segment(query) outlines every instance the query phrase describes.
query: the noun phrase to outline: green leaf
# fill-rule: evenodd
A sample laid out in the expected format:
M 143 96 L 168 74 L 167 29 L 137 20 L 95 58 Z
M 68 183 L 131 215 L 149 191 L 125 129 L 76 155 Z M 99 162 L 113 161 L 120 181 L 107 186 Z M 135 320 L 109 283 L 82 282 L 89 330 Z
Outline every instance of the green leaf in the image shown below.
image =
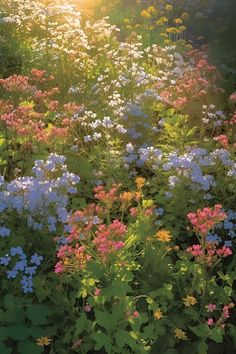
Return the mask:
M 76 326 L 75 333 L 77 335 L 78 335 L 82 333 L 86 326 L 87 318 L 85 313 L 82 313 L 78 319 L 76 321 L 75 328 Z
M 201 341 L 197 346 L 197 354 L 207 354 L 208 352 L 208 346 L 206 342 L 205 341 Z
M 119 348 L 123 348 L 125 344 L 125 336 L 127 333 L 127 332 L 123 330 L 118 330 L 120 331 L 117 331 L 115 335 L 116 343 Z
M 212 329 L 210 334 L 209 337 L 211 339 L 217 343 L 222 343 L 223 341 L 224 330 L 218 327 L 216 327 Z
M 175 349 L 171 348 L 172 349 L 169 349 L 162 354 L 179 354 Z
M 4 345 L 5 344 L 0 342 L 0 353 L 3 354 L 13 354 L 12 349 L 9 348 Z
M 47 324 L 47 317 L 49 316 L 50 310 L 48 306 L 42 305 L 31 305 L 27 307 L 26 313 L 27 317 L 31 320 L 32 324 L 36 326 L 41 325 Z
M 30 334 L 33 338 L 38 338 L 44 336 L 49 335 L 49 331 L 50 333 L 52 329 L 50 326 L 50 330 L 48 329 L 46 330 L 41 327 L 34 327 L 32 326 L 29 328 Z M 55 335 L 55 332 L 54 333 Z M 50 334 L 51 336 L 51 333 Z
M 16 324 L 9 327 L 8 328 L 8 336 L 13 339 L 22 341 L 29 337 L 30 332 L 29 328 L 19 324 Z
M 115 323 L 114 323 L 112 315 L 107 311 L 95 311 L 95 315 L 97 322 L 101 327 L 106 328 L 108 332 L 114 327 Z
M 5 321 L 11 323 L 24 323 L 25 319 L 25 313 L 23 309 L 21 308 L 16 308 L 14 305 L 13 307 L 8 309 L 5 313 Z
M 18 352 L 21 354 L 31 353 L 34 354 L 39 354 L 43 353 L 44 349 L 36 344 L 29 341 L 22 341 L 24 342 L 20 342 L 18 346 Z
M 109 353 L 111 352 L 112 344 L 111 346 L 112 342 L 111 337 L 105 334 L 100 331 L 98 331 L 91 336 L 94 341 L 95 339 L 96 344 L 94 348 L 95 350 L 99 350 L 105 347 L 107 353 Z
M 8 327 L 6 327 L 0 326 L 0 342 L 8 338 L 8 332 L 9 334 L 8 330 Z M 1 350 L 0 352 L 1 354 Z
M 199 325 L 194 327 L 190 326 L 189 327 L 191 330 L 196 336 L 201 338 L 207 336 L 209 333 L 209 328 L 207 324 L 201 324 Z
M 7 309 L 10 308 L 15 307 L 16 305 L 16 299 L 13 295 L 9 294 L 5 296 L 4 299 L 4 305 Z

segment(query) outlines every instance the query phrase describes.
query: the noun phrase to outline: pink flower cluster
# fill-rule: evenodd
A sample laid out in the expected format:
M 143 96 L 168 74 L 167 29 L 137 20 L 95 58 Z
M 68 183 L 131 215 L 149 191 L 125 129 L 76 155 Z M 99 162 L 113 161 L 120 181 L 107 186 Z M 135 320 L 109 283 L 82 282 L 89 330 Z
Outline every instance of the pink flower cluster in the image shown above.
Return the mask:
M 53 76 L 47 76 L 46 71 L 42 70 L 32 69 L 30 76 L 14 75 L 4 79 L 0 79 L 0 83 L 8 92 L 8 101 L 0 100 L 0 123 L 2 122 L 5 127 L 13 131 L 15 139 L 22 138 L 33 143 L 39 141 L 51 145 L 59 142 L 64 143 L 70 136 L 72 123 L 75 124 L 72 117 L 81 110 L 81 106 L 70 102 L 65 104 L 60 109 L 59 102 L 53 98 L 60 90 L 56 87 L 49 87 L 49 81 L 53 80 Z M 52 118 L 54 118 L 52 124 Z
M 128 228 L 120 220 L 115 219 L 107 224 L 104 223 L 104 219 L 109 211 L 110 203 L 115 199 L 116 201 L 116 194 L 118 190 L 118 186 L 113 186 L 109 191 L 105 192 L 103 188 L 96 188 L 98 198 L 106 204 L 106 208 L 96 204 L 89 204 L 86 208 L 81 211 L 77 211 L 72 214 L 68 222 L 70 229 L 69 233 L 65 237 L 67 244 L 60 247 L 57 253 L 58 261 L 55 267 L 55 272 L 58 273 L 71 269 L 84 269 L 88 261 L 92 260 L 93 256 L 97 257 L 103 262 L 109 261 L 109 256 L 117 253 L 120 249 L 124 247 L 124 238 Z M 59 236 L 54 241 L 60 241 Z M 99 295 L 98 289 L 95 294 Z
M 74 269 L 83 269 L 85 268 L 87 263 L 92 257 L 88 254 L 85 246 L 82 246 L 78 244 L 77 243 L 75 247 L 73 247 L 65 245 L 60 248 L 57 254 L 57 257 L 61 260 L 55 264 L 55 273 L 60 273 L 67 269 L 68 266 L 74 267 Z
M 207 242 L 205 251 L 201 245 L 193 245 L 190 247 L 186 249 L 186 251 L 196 258 L 200 263 L 205 263 L 209 266 L 211 266 L 216 262 L 217 262 L 219 258 L 224 258 L 229 256 L 232 255 L 232 250 L 228 247 L 224 246 L 220 248 L 217 248 L 218 244 L 217 242 Z
M 211 208 L 207 207 L 201 210 L 199 208 L 196 213 L 189 213 L 187 216 L 192 225 L 195 232 L 200 234 L 205 235 L 218 223 L 225 219 L 226 217 L 226 213 L 222 210 L 222 206 L 218 204 Z
M 109 191 L 105 191 L 105 187 L 102 185 L 98 186 L 94 188 L 95 198 L 103 202 L 108 208 L 112 208 L 111 207 L 116 200 L 118 200 L 118 191 L 120 187 L 120 185 L 118 184 L 113 184 L 111 189 Z
M 214 137 L 214 140 L 220 143 L 224 148 L 228 148 L 229 143 L 228 138 L 226 135 L 220 135 L 216 137 Z
M 220 316 L 219 318 L 215 320 L 212 318 L 208 318 L 207 323 L 210 327 L 211 326 L 215 325 L 222 328 L 226 327 L 224 322 L 229 318 L 230 318 L 230 309 L 234 308 L 234 303 L 230 303 L 229 305 L 224 305 Z M 207 312 L 212 312 L 216 310 L 216 305 L 214 304 L 210 304 L 206 306 L 207 310 Z
M 12 129 L 19 135 L 23 137 L 26 137 L 30 139 L 30 137 L 38 138 L 45 127 L 45 124 L 43 120 L 43 114 L 39 113 L 34 110 L 33 105 L 21 105 L 15 109 L 11 106 L 7 107 L 10 112 L 0 115 L 0 121 L 5 122 L 6 126 Z
M 95 246 L 96 249 L 103 259 L 107 258 L 102 256 L 104 256 L 113 253 L 117 250 L 118 250 L 124 246 L 124 242 L 122 240 L 127 230 L 127 228 L 122 222 L 118 220 L 115 220 L 108 226 L 104 224 L 98 226 L 98 230 L 95 232 L 96 236 L 92 242 Z
M 193 100 L 199 100 L 204 97 L 209 93 L 221 93 L 225 91 L 221 88 L 216 87 L 216 81 L 219 75 L 216 66 L 209 65 L 207 58 L 206 50 L 203 47 L 202 50 L 192 50 L 187 53 L 191 64 L 183 70 L 182 74 L 180 78 L 176 80 L 175 84 L 166 84 L 169 86 L 164 86 L 163 89 L 160 93 L 163 103 L 170 105 L 178 109 L 184 108 Z
M 22 92 L 26 93 L 31 92 L 35 89 L 30 85 L 29 81 L 29 77 L 27 76 L 17 75 L 15 74 L 5 79 L 0 79 L 0 85 L 2 85 L 7 91 L 12 92 Z

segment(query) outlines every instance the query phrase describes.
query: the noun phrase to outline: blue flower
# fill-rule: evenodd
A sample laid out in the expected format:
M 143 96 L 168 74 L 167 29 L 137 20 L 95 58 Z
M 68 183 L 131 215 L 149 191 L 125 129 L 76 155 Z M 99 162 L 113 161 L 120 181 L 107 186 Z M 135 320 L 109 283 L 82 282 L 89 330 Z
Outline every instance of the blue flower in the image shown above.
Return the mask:
M 33 291 L 33 287 L 32 276 L 23 276 L 22 280 L 21 281 L 22 289 L 24 293 L 32 293 Z
M 14 268 L 15 270 L 20 271 L 24 271 L 24 270 L 27 265 L 27 261 L 26 260 L 23 260 L 16 262 Z
M 33 266 L 29 267 L 25 267 L 25 271 L 24 269 L 25 274 L 27 274 L 31 276 L 36 273 L 37 267 L 38 266 Z
M 221 240 L 220 236 L 216 234 L 208 233 L 207 237 L 207 241 L 210 242 L 220 242 Z
M 4 226 L 0 227 L 0 237 L 5 237 L 10 235 L 11 231 L 11 230 Z
M 154 209 L 154 215 L 157 216 L 162 216 L 164 214 L 164 210 L 165 209 L 161 208 L 156 209 L 158 208 Z
M 4 182 L 4 178 L 1 174 L 0 177 L 0 187 Z
M 3 257 L 0 257 L 0 265 L 8 265 L 10 263 L 11 259 L 11 257 L 7 255 Z
M 36 253 L 35 254 L 31 256 L 31 258 L 30 263 L 33 264 L 37 265 L 38 266 L 40 265 L 43 259 L 43 256 L 39 255 Z
M 224 246 L 228 247 L 232 247 L 232 241 L 228 240 L 226 241 L 224 241 Z
M 21 247 L 12 247 L 11 246 L 10 251 L 11 256 L 21 255 L 20 256 L 24 254 L 24 253 Z
M 9 279 L 15 279 L 18 274 L 18 270 L 13 269 L 11 270 L 6 272 L 8 280 Z

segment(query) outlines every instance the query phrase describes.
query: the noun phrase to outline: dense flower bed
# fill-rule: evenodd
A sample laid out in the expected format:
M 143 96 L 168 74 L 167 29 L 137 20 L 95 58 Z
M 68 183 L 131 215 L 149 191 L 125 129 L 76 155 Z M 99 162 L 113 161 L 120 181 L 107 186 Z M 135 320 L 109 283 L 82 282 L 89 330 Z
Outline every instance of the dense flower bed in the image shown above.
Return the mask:
M 139 2 L 141 24 L 125 17 L 122 29 L 110 23 L 108 16 L 93 21 L 90 14 L 78 12 L 79 5 L 69 1 L 1 1 L 0 43 L 5 48 L 15 45 L 14 57 L 19 59 L 13 68 L 5 66 L 0 79 L 0 235 L 1 309 L 0 354 L 142 353 L 181 354 L 234 353 L 236 346 L 235 301 L 235 260 L 236 212 L 235 208 L 236 172 L 235 152 L 236 144 L 236 93 L 228 94 L 223 76 L 218 68 L 210 62 L 207 45 L 194 47 L 186 38 L 186 27 L 191 19 L 191 2 L 187 1 L 186 10 L 180 0 L 177 8 L 174 1 L 161 1 L 159 5 Z M 157 40 L 153 41 L 153 33 L 158 33 Z

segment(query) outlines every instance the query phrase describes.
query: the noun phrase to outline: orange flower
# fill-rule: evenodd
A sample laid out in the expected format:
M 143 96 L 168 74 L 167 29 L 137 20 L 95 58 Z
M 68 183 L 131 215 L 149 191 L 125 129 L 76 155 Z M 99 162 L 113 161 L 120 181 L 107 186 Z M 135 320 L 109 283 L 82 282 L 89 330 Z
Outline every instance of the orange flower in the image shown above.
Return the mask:
M 130 204 L 131 201 L 133 197 L 133 194 L 130 192 L 123 192 L 120 196 L 120 200 L 122 203 L 127 205 Z
M 169 231 L 165 230 L 161 230 L 156 233 L 157 239 L 161 242 L 166 243 L 171 241 L 172 237 Z
M 161 310 L 160 309 L 156 311 L 155 311 L 153 315 L 155 319 L 160 320 L 162 317 L 163 319 L 163 314 Z
M 145 182 L 145 178 L 141 177 L 137 177 L 135 181 L 138 189 L 140 189 L 144 186 Z

